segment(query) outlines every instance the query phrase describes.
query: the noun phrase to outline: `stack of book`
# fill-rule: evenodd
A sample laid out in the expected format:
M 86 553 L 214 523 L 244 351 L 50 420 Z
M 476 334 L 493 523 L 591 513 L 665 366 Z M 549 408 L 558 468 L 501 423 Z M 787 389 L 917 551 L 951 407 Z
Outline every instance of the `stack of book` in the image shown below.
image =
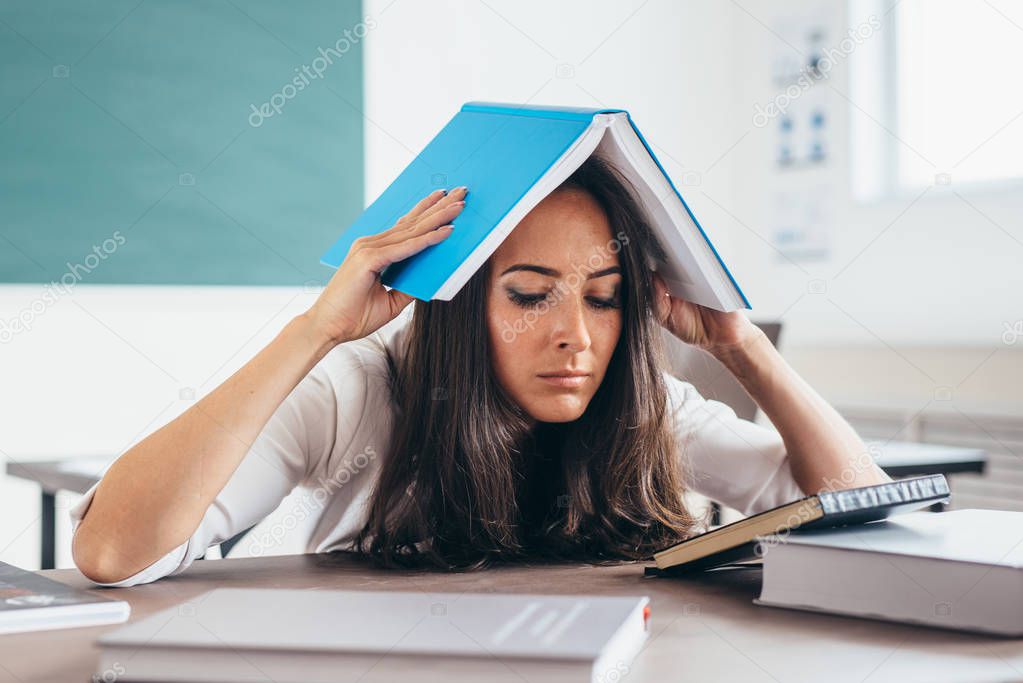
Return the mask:
M 997 510 L 967 509 L 939 513 L 919 512 L 897 516 L 885 521 L 830 530 L 795 531 L 782 543 L 768 545 L 763 564 L 763 585 L 757 604 L 920 624 L 929 626 L 985 632 L 1005 636 L 1023 636 L 1023 513 Z
M 825 492 L 789 503 L 694 537 L 655 554 L 656 568 L 648 568 L 647 575 L 684 577 L 700 571 L 739 567 L 762 567 L 762 587 L 755 604 L 1013 636 L 1023 635 L 1023 512 L 969 509 L 934 513 L 913 510 L 949 499 L 950 493 L 944 475 L 931 475 L 860 488 Z

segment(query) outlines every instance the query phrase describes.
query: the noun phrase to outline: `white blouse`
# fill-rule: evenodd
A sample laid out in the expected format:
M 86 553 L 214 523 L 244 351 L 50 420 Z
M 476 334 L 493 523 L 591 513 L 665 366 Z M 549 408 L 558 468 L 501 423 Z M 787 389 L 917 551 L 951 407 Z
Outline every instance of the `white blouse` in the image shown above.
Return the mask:
M 302 534 L 307 553 L 349 549 L 366 519 L 371 491 L 383 458 L 388 455 L 394 415 L 387 384 L 388 368 L 383 347 L 399 353 L 410 316 L 405 314 L 366 338 L 342 344 L 327 354 L 283 401 L 205 514 L 191 537 L 146 568 L 121 581 L 97 585 L 121 587 L 150 582 L 165 576 L 180 573 L 213 546 L 252 526 L 274 511 L 296 487 L 304 487 L 302 499 L 281 520 L 281 533 Z M 804 496 L 792 475 L 784 444 L 776 430 L 738 417 L 726 403 L 702 398 L 693 386 L 665 372 L 670 410 L 679 440 L 681 457 L 688 457 L 692 491 L 750 515 Z M 98 482 L 70 509 L 72 532 L 76 531 L 93 498 Z M 281 542 L 276 532 L 253 545 L 249 554 L 257 554 L 264 545 Z

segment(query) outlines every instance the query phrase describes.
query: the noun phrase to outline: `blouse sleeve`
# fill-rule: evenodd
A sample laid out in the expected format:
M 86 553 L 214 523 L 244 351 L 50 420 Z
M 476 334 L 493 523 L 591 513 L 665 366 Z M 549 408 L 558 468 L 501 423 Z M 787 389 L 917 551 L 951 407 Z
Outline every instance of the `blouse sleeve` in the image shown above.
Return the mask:
M 693 385 L 665 372 L 665 380 L 668 386 L 669 412 L 673 417 L 680 448 L 689 466 L 691 490 L 748 515 L 758 513 L 805 496 L 793 477 L 784 442 L 777 430 L 738 417 L 730 406 L 720 401 L 704 399 Z
M 341 434 L 350 436 L 352 424 L 359 422 L 371 383 L 358 354 L 347 352 L 343 346 L 335 349 L 302 380 L 276 410 L 224 487 L 208 508 L 195 531 L 187 540 L 132 576 L 117 582 L 95 583 L 102 586 L 121 587 L 151 582 L 162 577 L 183 572 L 211 546 L 230 538 L 250 527 L 274 511 L 285 497 L 325 461 L 339 444 L 339 424 Z M 70 510 L 72 533 L 76 531 L 87 512 L 99 483 L 97 481 Z

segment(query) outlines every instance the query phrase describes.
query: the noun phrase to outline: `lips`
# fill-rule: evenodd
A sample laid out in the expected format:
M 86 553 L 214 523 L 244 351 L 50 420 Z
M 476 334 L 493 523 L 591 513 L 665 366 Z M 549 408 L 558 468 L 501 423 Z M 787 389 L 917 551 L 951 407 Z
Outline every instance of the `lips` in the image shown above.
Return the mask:
M 584 386 L 589 380 L 591 373 L 573 370 L 563 370 L 550 373 L 544 373 L 536 376 L 547 385 L 567 390 L 578 389 Z
M 588 376 L 592 373 L 580 371 L 557 371 L 555 372 L 538 374 L 538 376 L 548 378 L 559 378 L 582 377 Z

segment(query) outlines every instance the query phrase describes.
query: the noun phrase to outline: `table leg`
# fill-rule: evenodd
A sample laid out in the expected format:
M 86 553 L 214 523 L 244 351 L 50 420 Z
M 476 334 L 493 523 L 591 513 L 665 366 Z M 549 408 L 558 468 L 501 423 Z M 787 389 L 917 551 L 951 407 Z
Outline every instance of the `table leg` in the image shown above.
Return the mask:
M 55 569 L 55 530 L 56 494 L 43 491 L 41 498 L 41 550 L 40 569 Z

